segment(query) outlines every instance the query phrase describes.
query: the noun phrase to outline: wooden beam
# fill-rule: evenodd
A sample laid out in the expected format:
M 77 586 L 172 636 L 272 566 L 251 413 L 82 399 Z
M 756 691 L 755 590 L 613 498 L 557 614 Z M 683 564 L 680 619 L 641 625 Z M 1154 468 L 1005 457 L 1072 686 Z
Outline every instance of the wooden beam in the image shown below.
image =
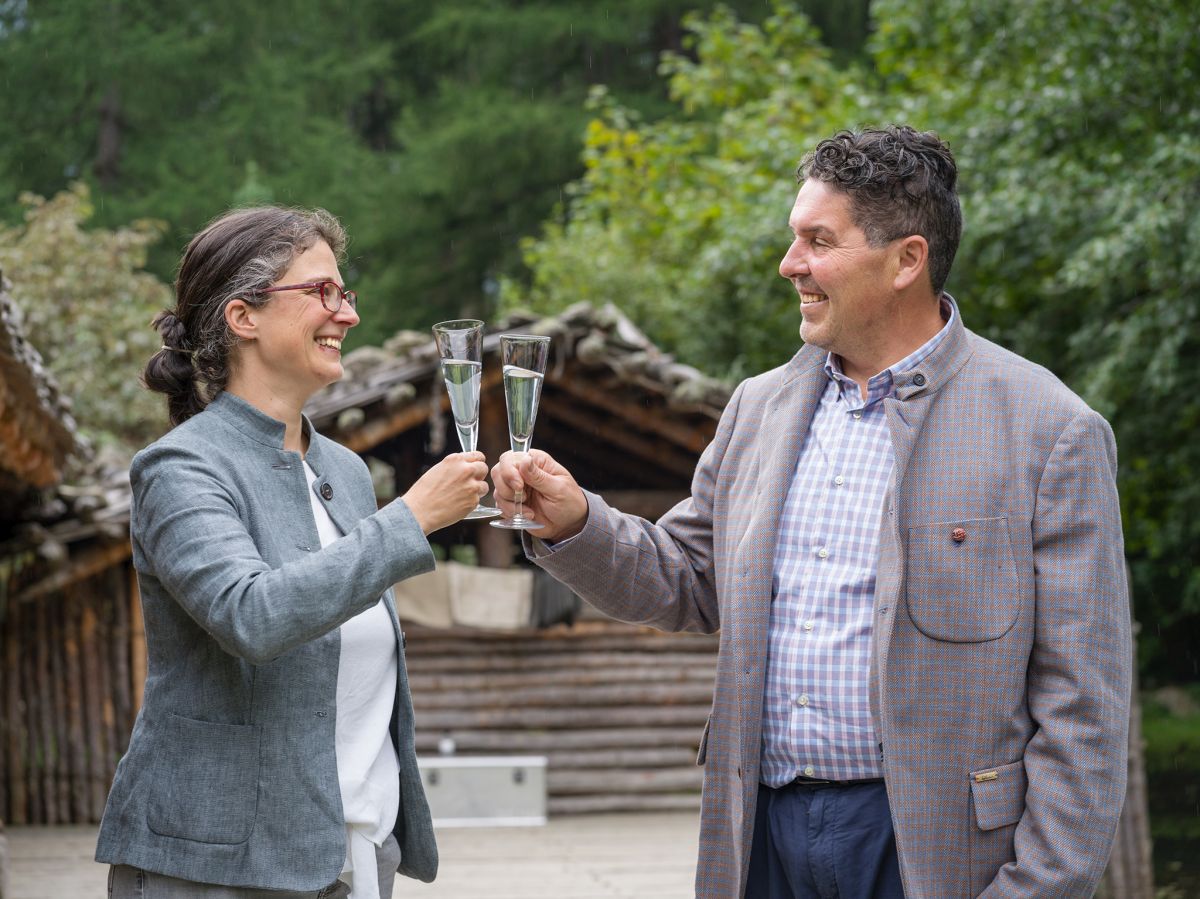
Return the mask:
M 416 732 L 415 741 L 418 753 L 436 753 L 440 739 L 448 735 L 455 743 L 457 752 L 464 754 L 479 753 L 500 754 L 572 751 L 629 750 L 633 748 L 667 748 L 679 746 L 690 747 L 693 758 L 701 736 L 701 729 L 689 726 L 673 727 L 612 728 L 564 730 L 544 730 L 525 729 L 519 726 L 509 730 L 458 730 L 438 731 L 421 726 Z
M 658 434 L 693 453 L 698 457 L 712 440 L 716 430 L 717 420 L 711 419 L 701 424 L 688 424 L 681 420 L 681 416 L 667 408 L 665 402 L 657 403 L 650 409 L 631 398 L 636 387 L 613 378 L 602 381 L 582 376 L 580 372 L 571 372 L 567 377 L 551 382 L 553 388 L 564 391 L 591 405 L 605 410 L 638 428 Z
M 703 768 L 691 764 L 685 767 L 637 769 L 633 770 L 618 768 L 587 770 L 547 770 L 547 792 L 557 796 L 576 794 L 610 794 L 614 792 L 663 793 L 686 791 L 700 791 L 703 781 Z
M 686 480 L 675 474 L 650 466 L 630 466 L 623 453 L 614 453 L 610 447 L 597 440 L 593 432 L 580 432 L 570 425 L 551 416 L 539 435 L 535 435 L 535 446 L 545 450 L 573 473 L 583 486 L 595 490 L 601 485 L 617 485 L 621 489 L 645 489 L 665 487 Z
M 39 581 L 29 585 L 18 593 L 13 599 L 16 604 L 34 601 L 54 592 L 60 591 L 73 584 L 91 577 L 111 566 L 122 562 L 131 556 L 132 548 L 128 540 L 96 545 L 84 551 L 68 562 L 66 566 Z
M 330 436 L 354 451 L 360 453 L 367 452 L 376 446 L 428 421 L 432 412 L 432 398 L 418 389 L 417 397 L 405 406 L 383 417 L 369 419 L 359 427 L 343 432 L 332 430 Z M 482 376 L 481 391 L 486 390 L 501 382 L 502 374 L 498 371 L 491 371 Z M 441 395 L 435 400 L 443 414 L 449 411 L 449 397 L 436 380 L 430 388 L 440 390 Z
M 645 436 L 629 427 L 629 423 L 619 418 L 615 420 L 595 417 L 590 413 L 562 403 L 548 403 L 542 408 L 545 416 L 562 421 L 583 432 L 602 433 L 604 441 L 641 458 L 647 462 L 690 480 L 694 472 L 697 458 L 675 444 L 657 437 Z
M 547 800 L 547 813 L 552 816 L 592 813 L 602 813 L 636 811 L 688 811 L 700 809 L 701 795 L 699 791 L 683 793 L 639 794 L 617 794 L 549 796 Z

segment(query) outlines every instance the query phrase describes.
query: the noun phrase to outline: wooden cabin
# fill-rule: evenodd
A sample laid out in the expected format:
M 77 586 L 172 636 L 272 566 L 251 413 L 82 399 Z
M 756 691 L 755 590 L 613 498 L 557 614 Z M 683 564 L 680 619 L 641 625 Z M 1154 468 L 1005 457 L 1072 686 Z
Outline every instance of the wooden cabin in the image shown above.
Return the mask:
M 611 787 L 618 766 L 635 806 L 664 807 L 698 803 L 699 771 L 694 765 L 695 747 L 710 704 L 716 637 L 672 637 L 603 620 L 598 615 L 544 614 L 567 607 L 540 571 L 533 588 L 545 623 L 582 618 L 574 626 L 540 627 L 537 615 L 522 627 L 499 632 L 411 627 L 408 641 L 422 753 L 449 736 L 463 753 L 549 752 L 551 812 L 622 807 Z M 83 483 L 24 492 L 4 533 L 6 617 L 0 623 L 0 646 L 4 647 L 3 731 L 4 769 L 0 782 L 0 816 L 19 824 L 98 821 L 116 763 L 126 748 L 145 677 L 145 650 L 136 580 L 130 566 L 128 473 L 120 470 L 93 474 Z M 549 319 L 512 318 L 502 329 L 551 335 L 553 346 L 533 443 L 547 449 L 622 509 L 655 517 L 686 495 L 696 459 L 713 434 L 728 388 L 661 354 L 617 309 L 581 306 Z M 431 335 L 406 332 L 377 347 L 347 353 L 347 378 L 315 397 L 307 410 L 318 429 L 360 452 L 372 467 L 381 502 L 388 501 L 441 456 L 458 448 Z M 512 533 L 466 522 L 435 536 L 447 555 L 498 568 L 526 565 Z M 508 446 L 496 327 L 485 340 L 481 446 L 493 460 Z M 31 466 L 42 465 L 33 433 L 59 434 L 70 418 L 61 404 L 22 430 Z M 641 757 L 614 754 L 619 747 L 643 750 Z M 575 753 L 569 770 L 561 753 Z

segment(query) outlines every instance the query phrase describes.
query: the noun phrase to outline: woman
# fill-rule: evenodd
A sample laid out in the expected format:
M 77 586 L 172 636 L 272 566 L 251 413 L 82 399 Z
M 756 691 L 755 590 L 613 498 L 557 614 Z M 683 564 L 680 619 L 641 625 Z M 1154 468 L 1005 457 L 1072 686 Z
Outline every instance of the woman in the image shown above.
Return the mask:
M 143 373 L 147 387 L 166 394 L 173 430 L 137 455 L 131 467 L 133 560 L 139 576 L 149 660 L 143 704 L 126 754 L 119 765 L 101 826 L 96 860 L 110 863 L 110 897 L 386 897 L 397 871 L 429 882 L 436 875 L 437 853 L 414 752 L 413 716 L 390 584 L 434 568 L 426 534 L 461 519 L 487 491 L 485 458 L 479 453 L 453 454 L 427 472 L 403 497 L 377 510 L 370 476 L 359 456 L 316 433 L 300 410 L 314 392 L 341 378 L 340 343 L 358 320 L 355 293 L 346 291 L 337 266 L 346 240 L 340 224 L 324 211 L 259 208 L 230 212 L 196 235 L 183 255 L 176 284 L 177 307 L 154 319 L 164 344 Z

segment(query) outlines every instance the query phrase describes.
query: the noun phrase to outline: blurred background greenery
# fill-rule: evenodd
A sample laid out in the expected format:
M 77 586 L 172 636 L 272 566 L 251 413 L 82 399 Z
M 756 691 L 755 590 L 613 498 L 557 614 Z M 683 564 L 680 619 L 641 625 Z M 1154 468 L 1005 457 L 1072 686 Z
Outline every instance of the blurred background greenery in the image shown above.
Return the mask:
M 0 0 L 0 265 L 88 433 L 102 446 L 134 447 L 162 429 L 161 412 L 131 386 L 154 335 L 141 325 L 170 300 L 171 271 L 188 236 L 230 205 L 267 201 L 328 208 L 344 219 L 353 239 L 346 274 L 364 297 L 358 345 L 455 315 L 491 316 L 519 306 L 550 313 L 582 299 L 619 304 L 662 347 L 711 374 L 736 379 L 784 362 L 797 348 L 794 292 L 777 275 L 798 160 L 816 141 L 843 127 L 903 121 L 940 132 L 957 155 L 967 230 L 949 284 L 969 327 L 1050 368 L 1111 420 L 1118 438 L 1123 506 L 1145 686 L 1200 681 L 1200 395 L 1190 392 L 1200 381 L 1200 47 L 1193 0 L 934 0 L 849 0 L 845 3 L 672 0 L 363 0 L 342 9 L 309 0 L 195 3 L 190 0 L 84 0 L 55 4 Z

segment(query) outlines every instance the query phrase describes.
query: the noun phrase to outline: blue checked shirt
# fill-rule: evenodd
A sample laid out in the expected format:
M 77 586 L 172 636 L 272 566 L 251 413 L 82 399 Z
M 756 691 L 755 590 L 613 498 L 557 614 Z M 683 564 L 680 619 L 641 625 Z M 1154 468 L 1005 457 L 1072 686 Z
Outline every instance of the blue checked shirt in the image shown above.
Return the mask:
M 761 782 L 773 787 L 783 786 L 799 775 L 835 780 L 881 777 L 880 754 L 869 711 L 869 669 L 878 542 L 883 502 L 895 461 L 882 401 L 894 393 L 894 375 L 911 370 L 932 353 L 949 331 L 947 326 L 916 351 L 870 379 L 865 402 L 858 384 L 842 373 L 839 359 L 831 353 L 824 368 L 830 380 L 811 422 L 782 513 L 774 569 L 763 721 Z M 949 321 L 954 314 L 953 303 L 943 300 L 943 316 Z

